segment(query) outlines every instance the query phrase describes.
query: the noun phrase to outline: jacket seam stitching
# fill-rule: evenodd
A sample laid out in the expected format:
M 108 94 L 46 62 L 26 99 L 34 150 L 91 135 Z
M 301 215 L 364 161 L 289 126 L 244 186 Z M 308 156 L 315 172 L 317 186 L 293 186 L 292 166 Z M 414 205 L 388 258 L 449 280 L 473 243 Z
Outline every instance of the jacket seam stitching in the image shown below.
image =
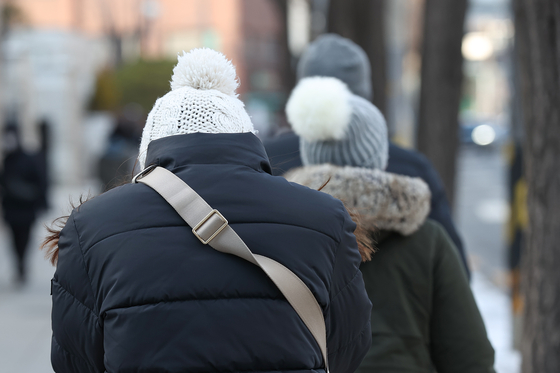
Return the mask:
M 269 174 L 260 167 L 256 168 L 248 165 L 247 164 L 237 163 L 221 163 L 217 162 L 219 163 L 197 163 L 189 164 L 178 166 L 171 168 L 160 166 L 176 174 L 175 170 L 176 171 L 180 171 L 187 168 L 195 166 L 210 166 L 214 165 L 225 166 L 234 166 L 245 167 L 257 172 L 262 173 L 264 173 L 272 176 L 273 175 Z
M 95 370 L 96 370 L 96 367 L 89 362 L 84 358 L 73 353 L 69 351 L 63 346 L 58 342 L 57 338 L 56 338 L 53 333 L 53 340 L 56 344 L 58 346 L 66 353 L 71 356 L 82 361 L 89 366 Z
M 99 315 L 96 313 L 86 305 L 82 302 L 73 294 L 69 291 L 59 282 L 55 280 L 53 281 L 58 284 L 61 289 L 69 295 L 77 302 L 95 316 L 97 319 L 99 319 Z M 99 320 L 97 320 L 97 321 L 98 322 Z
M 304 367 L 300 368 L 283 369 L 279 370 L 277 369 L 261 370 L 222 370 L 216 371 L 214 372 L 227 373 L 258 373 L 277 372 L 300 371 L 306 371 L 304 372 L 313 371 L 317 371 L 319 370 L 324 371 L 324 368 L 322 367 L 311 368 L 307 367 Z M 208 373 L 208 371 L 194 371 L 194 373 Z
M 372 332 L 372 335 L 389 336 L 396 338 L 403 338 L 420 339 L 424 340 L 425 338 L 426 337 L 409 334 L 405 334 L 390 332 Z
M 335 354 L 336 354 L 357 342 L 355 341 L 358 339 L 364 334 L 370 325 L 371 321 L 372 320 L 368 320 L 367 322 L 357 335 L 350 341 L 344 345 L 340 347 L 334 351 L 330 351 L 328 355 Z
M 360 270 L 358 269 L 352 278 L 347 282 L 343 288 L 339 290 L 339 291 L 335 296 L 331 298 L 331 302 L 335 301 L 338 296 L 342 293 L 355 281 L 358 276 L 360 272 Z
M 237 222 L 235 223 L 229 223 L 232 227 L 236 225 L 247 224 L 269 224 L 286 225 L 300 228 L 316 232 L 325 236 L 334 241 L 338 244 L 337 248 L 335 251 L 335 258 L 338 251 L 338 247 L 341 243 L 331 236 L 326 233 L 318 231 L 314 229 L 293 224 L 286 223 L 264 222 Z M 186 223 L 183 225 L 172 225 L 158 226 L 146 227 L 138 228 L 116 233 L 112 234 L 101 239 L 92 244 L 89 248 L 91 248 L 105 240 L 118 235 L 134 232 L 149 229 L 175 228 L 182 227 L 188 228 L 188 225 Z M 82 259 L 84 254 L 82 248 L 80 241 L 79 244 L 82 254 Z M 90 280 L 90 287 L 91 285 L 91 278 Z M 89 272 L 88 277 L 89 279 Z M 85 258 L 84 261 L 85 264 Z
M 254 300 L 264 300 L 279 301 L 283 301 L 287 302 L 286 297 L 280 297 L 276 298 L 272 297 L 222 297 L 220 298 L 202 298 L 184 299 L 168 300 L 164 300 L 156 302 L 149 302 L 131 305 L 115 307 L 110 308 L 104 311 L 104 313 L 111 311 L 122 309 L 132 308 L 146 306 L 151 305 L 155 305 L 173 303 L 189 302 L 193 302 L 202 301 L 200 302 L 209 301 L 215 301 L 238 300 L 245 300 L 249 299 Z
M 315 229 L 299 225 L 289 223 L 281 222 L 233 222 L 235 223 L 231 223 L 232 225 L 253 224 L 268 224 L 281 225 L 285 225 L 304 229 L 312 231 L 323 235 L 328 237 L 334 241 L 338 244 L 339 242 L 336 238 L 324 232 L 319 231 Z
M 79 231 L 78 231 L 74 216 L 72 216 L 72 220 L 75 231 L 76 231 L 78 244 L 80 251 L 82 259 L 82 262 L 83 268 L 85 272 L 89 282 L 90 288 L 91 289 L 94 301 L 94 308 L 97 308 L 96 301 L 95 291 L 94 291 L 91 278 L 87 269 L 86 263 L 85 262 L 85 258 L 82 245 L 81 243 Z M 93 313 L 98 314 L 98 311 Z
M 345 219 L 343 219 L 343 221 L 341 225 L 341 233 L 340 240 L 335 240 L 336 243 L 337 241 L 337 245 L 334 252 L 334 262 L 329 282 L 329 289 L 332 289 L 332 285 L 333 279 L 336 269 L 338 262 L 337 257 L 341 244 L 342 246 L 345 227 Z M 331 298 L 329 303 L 333 301 L 332 300 L 335 298 Z

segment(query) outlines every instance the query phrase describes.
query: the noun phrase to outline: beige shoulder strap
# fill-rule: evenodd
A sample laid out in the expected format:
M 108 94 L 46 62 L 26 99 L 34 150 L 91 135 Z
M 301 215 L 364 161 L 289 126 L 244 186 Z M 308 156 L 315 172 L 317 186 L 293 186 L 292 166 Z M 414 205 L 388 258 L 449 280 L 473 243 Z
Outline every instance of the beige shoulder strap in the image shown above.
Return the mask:
M 157 192 L 173 207 L 192 229 L 193 233 L 202 243 L 207 244 L 219 251 L 240 257 L 260 267 L 276 285 L 289 302 L 313 335 L 321 350 L 325 364 L 326 371 L 328 372 L 328 365 L 326 341 L 326 328 L 322 311 L 313 294 L 298 276 L 281 264 L 267 257 L 252 253 L 244 242 L 228 224 L 227 220 L 216 210 L 207 204 L 205 200 L 176 175 L 162 167 L 150 166 L 136 176 L 132 182 L 141 182 L 151 187 Z

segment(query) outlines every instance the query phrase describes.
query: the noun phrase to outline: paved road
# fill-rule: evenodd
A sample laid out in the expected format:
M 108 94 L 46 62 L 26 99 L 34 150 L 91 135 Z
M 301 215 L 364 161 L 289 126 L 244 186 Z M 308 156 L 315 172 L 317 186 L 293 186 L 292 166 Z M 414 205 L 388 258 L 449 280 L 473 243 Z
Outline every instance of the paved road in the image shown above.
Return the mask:
M 460 151 L 458 163 L 457 184 L 457 198 L 455 206 L 456 222 L 460 231 L 473 267 L 505 291 L 507 291 L 507 256 L 505 239 L 506 235 L 505 224 L 509 214 L 507 199 L 507 169 L 501 148 L 464 147 Z
M 496 370 L 500 373 L 516 373 L 520 371 L 520 357 L 518 352 L 512 350 L 512 328 L 511 305 L 508 293 L 507 268 L 506 224 L 508 216 L 507 168 L 502 147 L 484 148 L 467 146 L 460 149 L 460 155 L 458 160 L 457 189 L 455 210 L 456 222 L 465 244 L 471 266 L 476 271 L 471 285 L 487 327 L 490 339 L 496 351 Z

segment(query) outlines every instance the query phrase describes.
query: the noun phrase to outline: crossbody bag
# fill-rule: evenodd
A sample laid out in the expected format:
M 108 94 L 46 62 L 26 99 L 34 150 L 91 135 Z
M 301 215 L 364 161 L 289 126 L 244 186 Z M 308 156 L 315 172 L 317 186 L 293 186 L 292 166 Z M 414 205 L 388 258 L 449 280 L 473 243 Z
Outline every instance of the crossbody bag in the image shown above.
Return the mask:
M 173 173 L 166 169 L 152 164 L 134 177 L 133 182 L 146 184 L 162 196 L 176 211 L 192 229 L 193 234 L 204 244 L 209 246 L 218 251 L 237 256 L 250 262 L 260 267 L 279 289 L 310 331 L 320 348 L 327 373 L 329 373 L 326 340 L 326 329 L 323 313 L 313 294 L 300 278 L 287 268 L 274 260 L 264 256 L 252 253 L 245 243 L 229 225 L 227 220 L 218 210 L 214 209 L 187 184 Z

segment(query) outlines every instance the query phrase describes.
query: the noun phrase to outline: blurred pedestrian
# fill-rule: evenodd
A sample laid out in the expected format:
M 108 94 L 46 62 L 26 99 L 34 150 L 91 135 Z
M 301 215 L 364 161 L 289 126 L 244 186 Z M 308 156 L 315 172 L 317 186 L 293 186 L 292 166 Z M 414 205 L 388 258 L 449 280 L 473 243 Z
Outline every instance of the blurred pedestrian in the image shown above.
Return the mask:
M 22 285 L 27 279 L 26 254 L 33 224 L 45 198 L 46 189 L 44 182 L 44 174 L 38 157 L 24 150 L 21 143 L 17 123 L 13 121 L 6 126 L 4 133 L 4 156 L 3 167 L 0 177 L 3 217 L 11 232 L 16 266 L 16 281 Z
M 348 209 L 358 217 L 358 227 L 369 232 L 371 238 L 377 242 L 378 250 L 361 268 L 369 297 L 373 305 L 371 318 L 372 346 L 357 372 L 415 372 L 466 373 L 493 372 L 494 352 L 487 338 L 485 327 L 469 286 L 468 280 L 456 249 L 441 225 L 427 218 L 430 210 L 430 192 L 427 184 L 420 179 L 385 172 L 389 156 L 386 123 L 380 111 L 365 98 L 353 94 L 341 80 L 328 77 L 312 77 L 301 80 L 293 91 L 286 108 L 288 120 L 301 139 L 301 154 L 304 167 L 292 170 L 285 175 L 288 180 L 314 188 L 324 186 L 322 190 L 343 201 Z
M 297 74 L 299 80 L 306 77 L 316 76 L 335 77 L 346 83 L 351 92 L 368 100 L 372 99 L 373 95 L 370 76 L 370 63 L 366 54 L 361 47 L 350 40 L 335 34 L 326 34 L 317 38 L 306 50 L 298 63 Z M 468 276 L 470 273 L 463 245 L 453 222 L 451 211 L 442 182 L 436 170 L 425 156 L 417 152 L 399 147 L 393 143 L 389 143 L 389 156 L 387 171 L 403 175 L 422 178 L 429 186 L 431 193 L 431 208 L 429 217 L 442 225 L 457 247 Z M 298 136 L 292 132 L 283 132 L 280 136 L 268 140 L 264 142 L 269 157 L 275 174 L 280 175 L 295 167 L 301 166 Z
M 129 105 L 129 108 L 125 108 L 122 113 L 118 116 L 116 125 L 108 140 L 107 146 L 104 153 L 99 160 L 98 167 L 98 176 L 103 186 L 102 190 L 106 191 L 122 184 L 127 177 L 129 178 L 136 164 L 136 158 L 138 151 L 139 142 L 141 135 L 140 117 L 142 117 L 141 113 L 131 115 L 127 112 L 140 110 L 136 106 Z
M 40 145 L 40 150 L 36 153 L 42 174 L 42 188 L 43 192 L 42 199 L 39 203 L 40 210 L 46 211 L 49 207 L 48 197 L 50 186 L 50 170 L 48 161 L 51 147 L 51 136 L 50 132 L 51 130 L 49 121 L 46 119 L 42 119 L 39 123 Z
M 150 167 L 141 175 L 140 183 L 131 183 L 113 189 L 75 208 L 60 233 L 54 230 L 46 242 L 50 255 L 58 264 L 52 283 L 53 304 L 52 364 L 56 372 L 173 372 L 209 371 L 220 372 L 325 371 L 323 351 L 306 325 L 325 327 L 330 371 L 338 373 L 352 373 L 369 349 L 371 337 L 369 319 L 371 307 L 359 269 L 361 259 L 353 233 L 355 225 L 341 202 L 329 196 L 272 176 L 265 151 L 240 100 L 235 93 L 238 84 L 234 67 L 220 53 L 207 49 L 196 49 L 180 57 L 171 81 L 171 91 L 156 101 L 145 126 L 140 147 L 139 162 Z M 261 261 L 265 257 L 281 263 L 300 278 L 289 288 L 309 287 L 302 299 L 316 299 L 316 308 L 294 309 L 275 285 L 258 267 L 238 257 L 214 250 L 212 246 L 235 237 L 235 231 Z M 211 206 L 218 209 L 229 223 L 213 211 L 192 230 L 170 204 L 183 203 L 186 189 L 166 200 L 142 182 L 157 180 L 163 183 L 163 189 L 172 190 L 177 181 L 174 175 L 187 183 Z M 197 198 L 181 212 L 189 216 L 206 205 Z M 303 311 L 324 314 L 324 320 L 299 318 Z M 158 174 L 170 176 L 173 182 L 158 178 Z M 200 241 L 208 239 L 210 248 Z

